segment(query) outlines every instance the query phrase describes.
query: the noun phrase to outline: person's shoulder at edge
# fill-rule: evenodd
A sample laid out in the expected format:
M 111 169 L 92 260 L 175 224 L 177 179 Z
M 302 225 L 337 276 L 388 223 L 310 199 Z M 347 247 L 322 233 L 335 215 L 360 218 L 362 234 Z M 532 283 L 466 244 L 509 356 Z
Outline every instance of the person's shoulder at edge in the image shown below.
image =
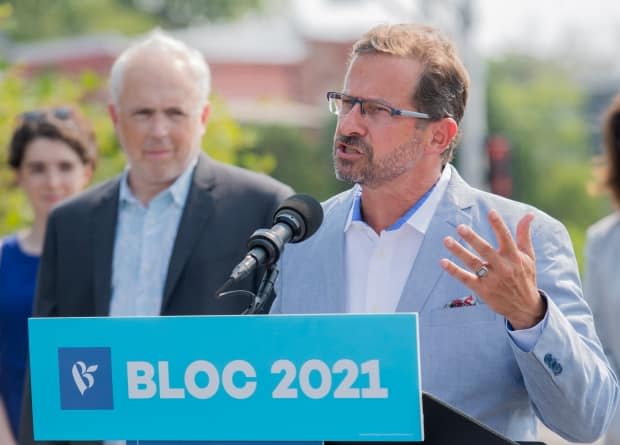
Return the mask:
M 13 232 L 0 237 L 0 251 L 6 247 L 7 246 L 16 245 L 18 242 L 18 234 L 17 232 Z
M 591 240 L 603 238 L 613 231 L 620 230 L 620 212 L 616 211 L 616 212 L 606 216 L 592 224 L 587 230 L 587 238 Z

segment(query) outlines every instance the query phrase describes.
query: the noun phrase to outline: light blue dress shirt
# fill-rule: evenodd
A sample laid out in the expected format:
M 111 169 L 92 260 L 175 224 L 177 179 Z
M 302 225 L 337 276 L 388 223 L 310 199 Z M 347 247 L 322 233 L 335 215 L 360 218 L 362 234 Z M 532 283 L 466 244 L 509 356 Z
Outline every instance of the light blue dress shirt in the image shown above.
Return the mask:
M 131 192 L 128 182 L 128 169 L 123 175 L 120 186 L 118 220 L 114 247 L 112 277 L 112 294 L 109 316 L 160 315 L 164 288 L 170 258 L 185 203 L 190 189 L 193 170 L 197 162 L 196 158 L 171 186 L 159 193 L 145 207 Z

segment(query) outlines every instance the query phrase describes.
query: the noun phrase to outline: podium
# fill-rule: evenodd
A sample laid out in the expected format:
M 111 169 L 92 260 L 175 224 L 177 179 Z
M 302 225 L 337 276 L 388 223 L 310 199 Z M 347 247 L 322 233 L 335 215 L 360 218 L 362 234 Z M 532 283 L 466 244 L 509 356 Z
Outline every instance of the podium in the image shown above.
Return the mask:
M 423 402 L 425 438 L 424 443 L 430 445 L 468 444 L 501 445 L 516 444 L 525 445 L 546 445 L 542 442 L 512 441 L 473 418 L 458 410 L 428 393 L 423 393 Z
M 128 440 L 128 444 L 151 445 L 188 444 L 322 444 L 412 442 L 439 445 L 472 443 L 483 445 L 516 444 L 421 390 L 417 314 L 400 314 L 368 315 L 240 316 L 37 318 L 29 319 L 30 362 L 35 440 Z
M 424 429 L 425 437 L 421 443 L 428 445 L 460 445 L 464 444 L 497 445 L 546 445 L 541 442 L 515 441 L 505 437 L 468 415 L 458 410 L 428 393 L 423 392 Z M 349 445 L 360 444 L 356 442 L 343 442 L 325 441 L 325 445 Z M 396 445 L 396 442 L 379 442 L 372 445 Z

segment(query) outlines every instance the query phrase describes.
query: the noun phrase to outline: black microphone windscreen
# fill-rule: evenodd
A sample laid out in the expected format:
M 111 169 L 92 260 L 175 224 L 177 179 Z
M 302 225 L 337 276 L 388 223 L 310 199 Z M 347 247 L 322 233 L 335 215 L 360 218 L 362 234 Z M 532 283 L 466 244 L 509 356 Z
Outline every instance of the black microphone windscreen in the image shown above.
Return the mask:
M 323 220 L 323 210 L 321 204 L 316 199 L 309 195 L 303 194 L 297 194 L 288 198 L 282 202 L 275 214 L 276 216 L 282 211 L 288 209 L 295 211 L 302 217 L 305 223 L 306 229 L 304 236 L 295 242 L 303 241 L 313 235 L 319 228 Z

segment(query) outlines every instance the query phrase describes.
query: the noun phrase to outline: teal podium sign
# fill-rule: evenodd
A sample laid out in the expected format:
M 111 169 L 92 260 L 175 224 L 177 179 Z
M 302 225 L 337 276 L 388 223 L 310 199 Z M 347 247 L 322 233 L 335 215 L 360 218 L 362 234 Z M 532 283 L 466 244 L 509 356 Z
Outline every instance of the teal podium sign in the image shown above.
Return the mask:
M 126 318 L 30 318 L 29 325 L 31 380 L 35 437 L 39 440 L 121 440 L 306 441 L 423 441 L 418 344 L 418 314 L 374 315 L 130 317 Z

